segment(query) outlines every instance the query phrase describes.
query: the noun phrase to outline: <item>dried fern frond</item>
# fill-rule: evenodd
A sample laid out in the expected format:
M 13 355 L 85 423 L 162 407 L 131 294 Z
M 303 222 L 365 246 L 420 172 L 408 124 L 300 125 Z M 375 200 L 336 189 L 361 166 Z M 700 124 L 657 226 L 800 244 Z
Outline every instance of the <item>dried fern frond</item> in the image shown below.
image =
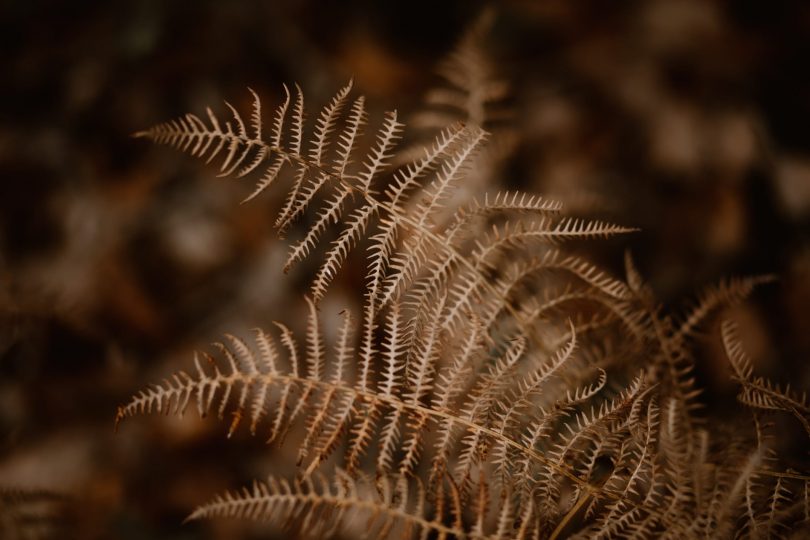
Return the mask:
M 201 506 L 190 518 L 225 516 L 267 520 L 318 536 L 357 532 L 353 525 L 367 518 L 366 534 L 383 538 L 396 534 L 445 537 L 538 538 L 685 538 L 724 535 L 776 536 L 808 520 L 810 479 L 794 471 L 780 471 L 765 443 L 765 426 L 755 414 L 755 437 L 707 431 L 696 414 L 699 392 L 693 376 L 694 356 L 687 345 L 699 324 L 719 306 L 741 300 L 768 277 L 731 280 L 707 291 L 680 322 L 664 314 L 627 256 L 627 283 L 614 278 L 584 259 L 564 254 L 557 245 L 570 240 L 606 237 L 634 230 L 607 223 L 560 217 L 560 203 L 520 193 L 460 197 L 460 185 L 487 135 L 478 126 L 456 124 L 445 129 L 409 163 L 389 172 L 401 128 L 395 112 L 385 114 L 367 150 L 361 133 L 368 121 L 363 98 L 350 99 L 350 84 L 320 111 L 311 134 L 304 123 L 304 98 L 297 87 L 274 112 L 271 126 L 264 125 L 257 95 L 248 123 L 229 105 L 233 119 L 223 123 L 210 109 L 207 123 L 192 114 L 138 134 L 219 163 L 222 176 L 260 175 L 250 200 L 285 175 L 289 184 L 276 225 L 283 234 L 304 215 L 308 224 L 291 248 L 286 267 L 321 251 L 321 264 L 313 280 L 304 347 L 288 327 L 278 322 L 272 332 L 257 330 L 252 345 L 228 335 L 215 357 L 196 355 L 194 373 L 180 372 L 140 392 L 118 410 L 117 420 L 148 412 L 183 413 L 190 405 L 227 421 L 229 436 L 242 426 L 280 443 L 294 431 L 301 474 L 295 482 L 275 478 Z M 362 246 L 369 258 L 360 329 L 346 311 L 335 344 L 323 339 L 317 305 L 352 252 Z M 742 389 L 741 400 L 755 409 L 790 411 L 809 430 L 807 400 L 753 375 L 750 363 L 724 324 L 724 341 Z M 325 459 L 336 455 L 344 470 L 322 478 Z M 378 478 L 376 494 L 366 475 Z
M 682 319 L 681 323 L 677 329 L 673 339 L 678 340 L 688 338 L 710 313 L 722 307 L 728 307 L 738 304 L 748 298 L 755 288 L 760 285 L 770 283 L 776 280 L 776 276 L 770 275 L 729 278 L 707 288 L 699 294 L 695 304 Z
M 640 306 L 638 313 L 642 315 L 639 325 L 639 334 L 646 336 L 646 347 L 653 351 L 659 377 L 665 388 L 665 394 L 677 400 L 683 409 L 683 430 L 691 431 L 696 427 L 693 413 L 701 407 L 701 403 L 696 399 L 702 391 L 695 386 L 694 363 L 688 341 L 711 313 L 723 307 L 734 305 L 746 299 L 757 286 L 774 281 L 774 276 L 768 275 L 727 279 L 707 288 L 699 294 L 696 302 L 678 322 L 667 316 L 662 315 L 663 309 L 655 303 L 652 292 L 643 282 L 642 278 L 633 265 L 630 255 L 626 252 L 625 261 L 629 285 Z
M 418 158 L 389 175 L 384 172 L 401 127 L 394 113 L 387 113 L 369 153 L 359 151 L 358 132 L 366 117 L 362 99 L 358 98 L 348 107 L 350 85 L 342 89 L 321 112 L 310 138 L 303 123 L 303 98 L 297 86 L 294 106 L 290 95 L 276 111 L 268 139 L 261 121 L 261 104 L 256 94 L 249 128 L 231 105 L 233 121 L 222 123 L 209 109 L 209 125 L 193 115 L 137 134 L 211 160 L 222 154 L 221 173 L 241 176 L 255 170 L 265 170 L 251 198 L 267 188 L 286 168 L 293 172 L 292 184 L 276 223 L 282 233 L 311 206 L 319 206 L 308 228 L 291 248 L 285 268 L 325 246 L 326 250 L 312 284 L 312 299 L 318 303 L 353 249 L 364 242 L 369 256 L 364 326 L 369 336 L 374 322 L 395 299 L 404 296 L 407 307 L 426 305 L 443 296 L 445 313 L 436 315 L 449 329 L 456 326 L 465 313 L 479 312 L 479 319 L 486 321 L 485 336 L 504 332 L 503 328 L 514 326 L 531 341 L 534 348 L 543 349 L 533 328 L 546 313 L 525 313 L 511 306 L 508 293 L 518 287 L 536 283 L 550 272 L 563 270 L 579 282 L 599 290 L 580 293 L 577 299 L 594 303 L 633 328 L 633 319 L 614 298 L 627 293 L 619 283 L 580 259 L 559 256 L 550 245 L 573 239 L 603 237 L 635 230 L 606 223 L 551 217 L 561 209 L 558 203 L 518 193 L 501 193 L 466 203 L 454 196 L 459 181 L 485 136 L 481 129 L 456 125 L 441 132 Z M 536 252 L 538 264 L 506 285 L 493 280 L 493 272 L 504 259 L 529 250 Z M 363 371 L 370 361 L 373 343 L 364 339 Z M 328 229 L 338 229 L 327 245 Z M 569 306 L 575 307 L 574 296 L 568 296 Z M 301 148 L 309 143 L 308 154 Z
M 489 508 L 475 506 L 472 519 L 467 519 L 467 509 L 462 506 L 458 490 L 452 482 L 444 482 L 441 492 L 429 498 L 420 481 L 402 476 L 381 476 L 375 483 L 366 477 L 357 478 L 338 469 L 330 479 L 317 473 L 291 482 L 283 478 L 270 477 L 266 482 L 254 482 L 251 488 L 223 494 L 199 507 L 189 516 L 189 520 L 223 517 L 269 522 L 279 527 L 291 528 L 306 537 L 319 538 L 331 538 L 339 533 L 372 538 L 424 538 L 429 536 L 439 538 L 523 539 L 532 538 L 537 526 L 536 518 L 529 511 L 523 517 L 524 521 L 517 531 L 511 529 L 512 521 L 508 511 L 501 510 L 495 525 L 489 531 L 477 526 L 478 518 L 486 519 Z M 510 526 L 497 526 L 502 522 Z
M 509 85 L 498 76 L 496 67 L 489 54 L 487 38 L 495 18 L 494 10 L 485 8 L 464 33 L 456 45 L 439 63 L 436 70 L 441 81 L 425 93 L 422 106 L 410 119 L 410 123 L 416 130 L 416 135 L 410 145 L 397 154 L 394 163 L 407 163 L 420 153 L 419 146 L 443 130 L 459 122 L 486 130 L 491 136 L 486 147 L 476 155 L 463 185 L 457 190 L 456 197 L 461 198 L 480 191 L 497 182 L 497 176 L 506 160 L 513 154 L 518 145 L 519 138 L 515 129 L 510 125 L 514 114 L 508 101 Z
M 721 329 L 723 342 L 726 353 L 734 373 L 734 378 L 742 387 L 738 399 L 741 403 L 755 409 L 784 411 L 794 416 L 802 425 L 806 432 L 810 437 L 810 407 L 805 393 L 799 395 L 791 391 L 789 385 L 783 389 L 778 385 L 763 377 L 754 375 L 752 362 L 739 340 L 737 326 L 733 321 L 723 321 Z
M 349 105 L 350 83 L 319 113 L 312 135 L 307 136 L 302 92 L 296 87 L 295 104 L 288 90 L 285 102 L 276 109 L 270 130 L 263 129 L 261 102 L 256 94 L 250 120 L 247 124 L 233 106 L 227 104 L 233 120 L 223 122 L 208 108 L 208 123 L 192 114 L 135 134 L 189 153 L 210 162 L 220 157 L 220 175 L 242 177 L 254 172 L 264 171 L 248 201 L 264 191 L 288 168 L 292 173 L 292 185 L 276 222 L 282 233 L 312 206 L 317 205 L 313 222 L 291 249 L 284 269 L 303 259 L 323 243 L 328 229 L 338 225 L 339 232 L 329 245 L 312 285 L 312 297 L 317 303 L 353 248 L 364 239 L 369 239 L 368 251 L 372 259 L 369 274 L 371 296 L 387 301 L 415 279 L 417 270 L 432 261 L 445 261 L 459 268 L 474 269 L 464 243 L 480 234 L 480 220 L 471 218 L 489 215 L 542 214 L 558 212 L 559 204 L 517 194 L 500 194 L 461 210 L 465 203 L 449 197 L 486 135 L 479 127 L 455 125 L 444 130 L 415 159 L 392 174 L 385 173 L 402 128 L 395 112 L 386 113 L 370 151 L 360 151 L 359 132 L 367 120 L 362 96 Z M 631 229 L 596 222 L 544 220 L 501 229 L 479 247 L 486 253 L 472 256 L 483 263 L 487 254 L 534 240 L 549 243 L 571 238 L 603 236 L 627 232 Z M 453 215 L 453 207 L 458 209 L 453 223 L 442 223 L 444 215 Z
M 347 314 L 332 369 L 327 374 L 315 307 L 311 302 L 306 354 L 301 356 L 291 331 L 278 323 L 281 344 L 288 354 L 284 360 L 272 335 L 257 330 L 254 349 L 233 336 L 218 346 L 228 367 L 224 372 L 213 359 L 203 362 L 195 355 L 195 374 L 180 372 L 160 384 L 144 389 L 118 410 L 117 421 L 140 413 L 161 412 L 182 414 L 192 401 L 201 416 L 214 409 L 220 418 L 232 416 L 229 435 L 245 420 L 255 435 L 261 422 L 267 423 L 267 442 L 281 439 L 295 424 L 305 426 L 305 437 L 299 448 L 299 461 L 309 474 L 317 468 L 346 437 L 345 461 L 349 472 L 356 471 L 372 440 L 377 440 L 376 467 L 379 474 L 411 475 L 424 459 L 438 474 L 451 469 L 454 461 L 459 485 L 468 485 L 474 469 L 485 465 L 489 447 L 493 456 L 520 455 L 532 468 L 546 468 L 588 489 L 588 483 L 575 475 L 566 460 L 554 461 L 544 456 L 543 447 L 554 439 L 553 434 L 527 439 L 522 433 L 548 421 L 539 404 L 564 395 L 567 402 L 584 401 L 596 393 L 604 384 L 583 390 L 559 392 L 550 384 L 554 374 L 569 362 L 575 343 L 575 337 L 555 356 L 545 361 L 536 360 L 531 370 L 523 375 L 516 369 L 525 352 L 525 342 L 515 340 L 493 365 L 478 372 L 469 369 L 468 358 L 482 353 L 485 345 L 475 334 L 459 343 L 438 338 L 439 327 L 433 320 L 427 333 L 408 342 L 397 328 L 405 326 L 394 309 L 389 317 L 386 347 L 379 360 L 385 368 L 378 374 L 362 368 L 353 382 L 346 364 L 355 361 L 349 356 L 350 318 Z M 506 472 L 513 464 L 493 457 L 496 466 Z M 428 448 L 427 430 L 437 433 L 435 444 Z M 447 368 L 437 371 L 438 360 L 450 356 Z M 600 416 L 589 419 L 582 429 L 600 422 L 607 409 Z M 374 358 L 369 367 L 380 363 Z
M 352 319 L 346 312 L 332 361 L 327 357 L 314 304 L 310 302 L 310 313 L 304 355 L 286 326 L 277 325 L 281 347 L 268 333 L 257 331 L 254 348 L 231 336 L 219 349 L 229 369 L 221 372 L 217 361 L 199 362 L 194 376 L 181 372 L 162 384 L 143 391 L 119 411 L 119 419 L 145 412 L 181 413 L 192 402 L 202 414 L 213 409 L 222 417 L 232 417 L 229 434 L 246 422 L 254 433 L 267 428 L 269 440 L 280 440 L 298 424 L 304 431 L 298 450 L 304 477 L 316 473 L 322 461 L 339 447 L 348 474 L 356 478 L 370 463 L 378 477 L 425 477 L 418 471 L 431 470 L 425 488 L 431 506 L 445 478 L 453 484 L 454 497 L 467 507 L 476 496 L 477 476 L 483 473 L 505 509 L 499 520 L 499 531 L 524 531 L 520 515 L 539 520 L 537 534 L 554 536 L 579 530 L 659 533 L 674 520 L 683 528 L 709 498 L 702 493 L 709 480 L 685 480 L 713 467 L 680 420 L 684 410 L 672 399 L 661 423 L 652 387 L 640 376 L 621 394 L 588 409 L 607 384 L 604 372 L 588 388 L 557 384 L 560 373 L 571 369 L 577 338 L 572 322 L 569 341 L 550 359 L 530 358 L 525 339 L 518 336 L 499 352 L 490 352 L 479 320 L 459 328 L 458 339 L 444 339 L 436 318 L 444 309 L 440 300 L 418 333 L 416 315 L 396 302 L 387 314 L 380 352 L 371 347 L 373 357 L 365 370 L 362 345 L 355 354 L 351 343 Z M 219 499 L 195 516 L 233 515 L 253 519 L 265 513 L 263 504 L 273 498 L 260 488 Z M 477 538 L 486 529 L 483 522 L 465 533 Z M 361 366 L 354 378 L 349 367 L 358 355 Z M 372 512 L 373 505 L 358 502 L 360 512 Z M 317 507 L 343 506 L 331 498 Z M 494 537 L 513 537 L 509 532 Z
M 460 120 L 492 131 L 495 126 L 509 116 L 503 102 L 509 91 L 509 84 L 498 78 L 492 61 L 486 51 L 486 38 L 494 21 L 495 11 L 487 9 L 479 15 L 446 57 L 440 63 L 437 70 L 438 74 L 447 82 L 447 86 L 431 89 L 424 98 L 429 109 L 416 114 L 412 122 L 418 127 L 438 130 Z

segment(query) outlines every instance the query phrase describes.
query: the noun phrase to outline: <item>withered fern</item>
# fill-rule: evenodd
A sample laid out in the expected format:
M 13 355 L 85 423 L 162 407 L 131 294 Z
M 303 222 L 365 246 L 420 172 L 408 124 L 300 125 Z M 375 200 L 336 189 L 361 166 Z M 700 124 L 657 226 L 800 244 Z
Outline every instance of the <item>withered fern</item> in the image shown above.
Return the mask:
M 695 331 L 718 307 L 742 300 L 769 276 L 729 280 L 707 290 L 681 319 L 667 316 L 627 257 L 627 279 L 615 278 L 581 257 L 565 253 L 559 245 L 568 240 L 602 238 L 634 230 L 623 226 L 562 216 L 560 203 L 516 191 L 474 194 L 467 200 L 457 194 L 487 134 L 475 123 L 447 126 L 411 162 L 392 168 L 403 126 L 393 110 L 382 117 L 369 144 L 361 135 L 368 121 L 363 97 L 352 98 L 349 83 L 321 110 L 308 130 L 303 94 L 296 85 L 266 124 L 257 94 L 247 120 L 230 104 L 228 121 L 208 109 L 206 121 L 192 114 L 136 134 L 217 164 L 222 177 L 256 177 L 246 202 L 283 183 L 283 202 L 275 223 L 283 236 L 304 216 L 308 218 L 290 247 L 285 269 L 310 256 L 320 261 L 311 285 L 304 345 L 282 321 L 246 340 L 228 334 L 212 355 L 197 354 L 192 367 L 139 392 L 118 410 L 117 421 L 149 412 L 215 414 L 226 424 L 228 436 L 243 428 L 268 442 L 280 442 L 297 430 L 298 475 L 289 478 L 273 477 L 245 489 L 220 495 L 191 513 L 190 519 L 228 517 L 266 521 L 320 538 L 342 533 L 375 537 L 544 538 L 771 537 L 808 529 L 810 478 L 784 467 L 762 442 L 764 426 L 748 434 L 713 431 L 699 415 L 700 391 L 693 376 Z M 723 338 L 741 391 L 740 400 L 759 419 L 764 410 L 785 410 L 808 425 L 806 400 L 755 376 L 729 325 L 723 326 Z M 336 342 L 328 344 L 321 329 L 322 318 L 337 316 L 319 305 L 354 250 L 366 250 L 366 283 L 359 317 L 344 310 Z

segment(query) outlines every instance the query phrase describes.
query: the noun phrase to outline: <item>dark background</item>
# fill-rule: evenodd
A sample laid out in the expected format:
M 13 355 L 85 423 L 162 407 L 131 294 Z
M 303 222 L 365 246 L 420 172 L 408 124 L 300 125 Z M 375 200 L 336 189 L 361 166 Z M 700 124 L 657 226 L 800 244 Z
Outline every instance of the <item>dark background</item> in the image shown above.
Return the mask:
M 244 207 L 237 204 L 251 189 L 247 183 L 223 179 L 188 157 L 129 138 L 132 132 L 190 111 L 198 113 L 227 99 L 245 111 L 250 104 L 249 85 L 264 98 L 266 110 L 280 100 L 282 83 L 299 82 L 313 111 L 352 76 L 374 115 L 396 107 L 405 118 L 420 109 L 423 93 L 441 82 L 434 69 L 482 10 L 482 2 L 217 2 L 213 1 L 45 2 L 11 0 L 0 6 L 0 417 L 0 486 L 42 487 L 68 493 L 74 502 L 74 535 L 84 538 L 230 538 L 233 524 L 180 525 L 188 511 L 222 489 L 237 486 L 282 466 L 285 456 L 246 436 L 225 442 L 220 424 L 196 419 L 138 419 L 112 434 L 114 408 L 147 382 L 189 362 L 191 352 L 225 332 L 300 320 L 301 277 L 280 274 L 285 249 L 271 229 L 272 194 Z M 577 215 L 605 218 L 643 230 L 629 237 L 586 248 L 593 257 L 619 275 L 624 249 L 628 247 L 662 302 L 676 314 L 701 287 L 730 275 L 773 273 L 780 278 L 735 312 L 758 372 L 806 389 L 810 383 L 810 148 L 810 6 L 805 2 L 704 1 L 554 2 L 507 2 L 498 5 L 486 43 L 499 76 L 510 83 L 513 126 L 520 137 L 515 152 L 500 171 L 499 185 L 558 196 Z M 699 338 L 699 374 L 710 414 L 723 414 L 735 396 L 713 328 Z M 362 280 L 349 271 L 337 284 L 334 304 L 355 302 Z

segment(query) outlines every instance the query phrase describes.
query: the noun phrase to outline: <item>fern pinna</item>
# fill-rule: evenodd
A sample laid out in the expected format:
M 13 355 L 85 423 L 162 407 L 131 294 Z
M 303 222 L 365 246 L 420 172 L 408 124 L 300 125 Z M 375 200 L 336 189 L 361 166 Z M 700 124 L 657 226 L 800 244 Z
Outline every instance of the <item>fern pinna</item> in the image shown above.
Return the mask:
M 505 192 L 466 201 L 456 196 L 467 165 L 486 137 L 480 128 L 459 124 L 446 128 L 415 160 L 392 172 L 387 169 L 402 129 L 395 112 L 386 113 L 367 151 L 360 136 L 367 121 L 363 97 L 350 101 L 350 83 L 319 112 L 311 135 L 307 137 L 303 96 L 298 86 L 274 112 L 271 127 L 266 130 L 257 94 L 248 123 L 230 104 L 231 120 L 223 121 L 208 109 L 208 123 L 193 114 L 136 134 L 218 163 L 221 176 L 258 176 L 249 201 L 286 177 L 289 187 L 275 225 L 285 234 L 301 216 L 310 215 L 310 224 L 290 249 L 285 269 L 317 251 L 324 251 L 307 300 L 309 314 L 303 350 L 288 327 L 278 321 L 273 331 L 257 330 L 250 343 L 233 335 L 217 346 L 218 358 L 196 356 L 194 367 L 142 391 L 118 410 L 117 421 L 142 412 L 182 413 L 192 404 L 202 416 L 211 410 L 229 423 L 229 435 L 243 425 L 269 442 L 284 440 L 287 432 L 300 430 L 299 479 L 274 478 L 239 492 L 225 494 L 198 508 L 191 518 L 230 516 L 284 523 L 315 536 L 357 530 L 356 517 L 363 515 L 375 524 L 363 530 L 377 537 L 424 535 L 485 538 L 699 536 L 714 531 L 773 531 L 802 522 L 802 507 L 788 505 L 786 493 L 809 487 L 803 476 L 780 473 L 758 450 L 736 442 L 723 457 L 711 450 L 708 433 L 696 423 L 687 337 L 715 305 L 746 294 L 756 281 L 735 282 L 703 297 L 681 326 L 661 316 L 631 263 L 626 284 L 578 257 L 563 254 L 556 245 L 570 239 L 608 236 L 633 230 L 608 223 L 557 217 L 562 205 L 536 196 Z M 360 323 L 346 310 L 336 344 L 327 344 L 322 336 L 318 305 L 351 251 L 362 243 L 368 255 L 366 286 Z M 757 494 L 773 502 L 742 504 L 743 497 Z M 323 462 L 337 452 L 341 468 Z M 617 346 L 610 336 L 628 336 Z

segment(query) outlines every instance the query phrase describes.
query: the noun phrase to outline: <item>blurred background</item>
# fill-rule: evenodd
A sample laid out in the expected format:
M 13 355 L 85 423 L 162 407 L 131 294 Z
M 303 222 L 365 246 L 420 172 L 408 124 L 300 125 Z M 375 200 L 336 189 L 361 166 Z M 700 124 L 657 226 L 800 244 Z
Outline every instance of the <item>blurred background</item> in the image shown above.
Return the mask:
M 260 536 L 257 532 L 228 523 L 180 524 L 189 511 L 215 493 L 260 477 L 292 459 L 245 435 L 225 442 L 222 425 L 210 420 L 159 418 L 131 421 L 113 434 L 115 408 L 144 384 L 190 363 L 191 352 L 227 331 L 239 333 L 274 320 L 301 321 L 302 272 L 281 273 L 285 250 L 272 229 L 273 210 L 282 202 L 270 192 L 248 206 L 238 204 L 251 190 L 250 183 L 216 178 L 213 170 L 182 154 L 129 138 L 132 132 L 209 105 L 221 112 L 224 98 L 245 112 L 250 105 L 249 85 L 263 97 L 266 111 L 281 100 L 283 83 L 299 82 L 313 112 L 350 78 L 368 99 L 373 119 L 395 107 L 405 119 L 418 118 L 430 89 L 445 84 L 437 70 L 487 6 L 482 2 L 218 2 L 214 1 L 58 2 L 9 0 L 0 11 L 0 486 L 52 490 L 70 496 L 69 532 L 55 537 L 200 539 Z M 771 273 L 780 277 L 735 311 L 759 373 L 799 387 L 810 388 L 810 115 L 810 6 L 805 2 L 663 0 L 598 3 L 555 0 L 498 2 L 480 39 L 494 77 L 509 85 L 494 141 L 510 140 L 484 189 L 517 188 L 560 198 L 574 215 L 601 218 L 642 229 L 631 237 L 587 244 L 585 252 L 619 276 L 626 248 L 665 306 L 677 314 L 701 288 L 726 276 Z M 715 332 L 711 328 L 700 339 L 699 375 L 710 415 L 734 406 L 734 392 Z M 363 284 L 361 268 L 343 272 L 328 303 L 353 306 Z

